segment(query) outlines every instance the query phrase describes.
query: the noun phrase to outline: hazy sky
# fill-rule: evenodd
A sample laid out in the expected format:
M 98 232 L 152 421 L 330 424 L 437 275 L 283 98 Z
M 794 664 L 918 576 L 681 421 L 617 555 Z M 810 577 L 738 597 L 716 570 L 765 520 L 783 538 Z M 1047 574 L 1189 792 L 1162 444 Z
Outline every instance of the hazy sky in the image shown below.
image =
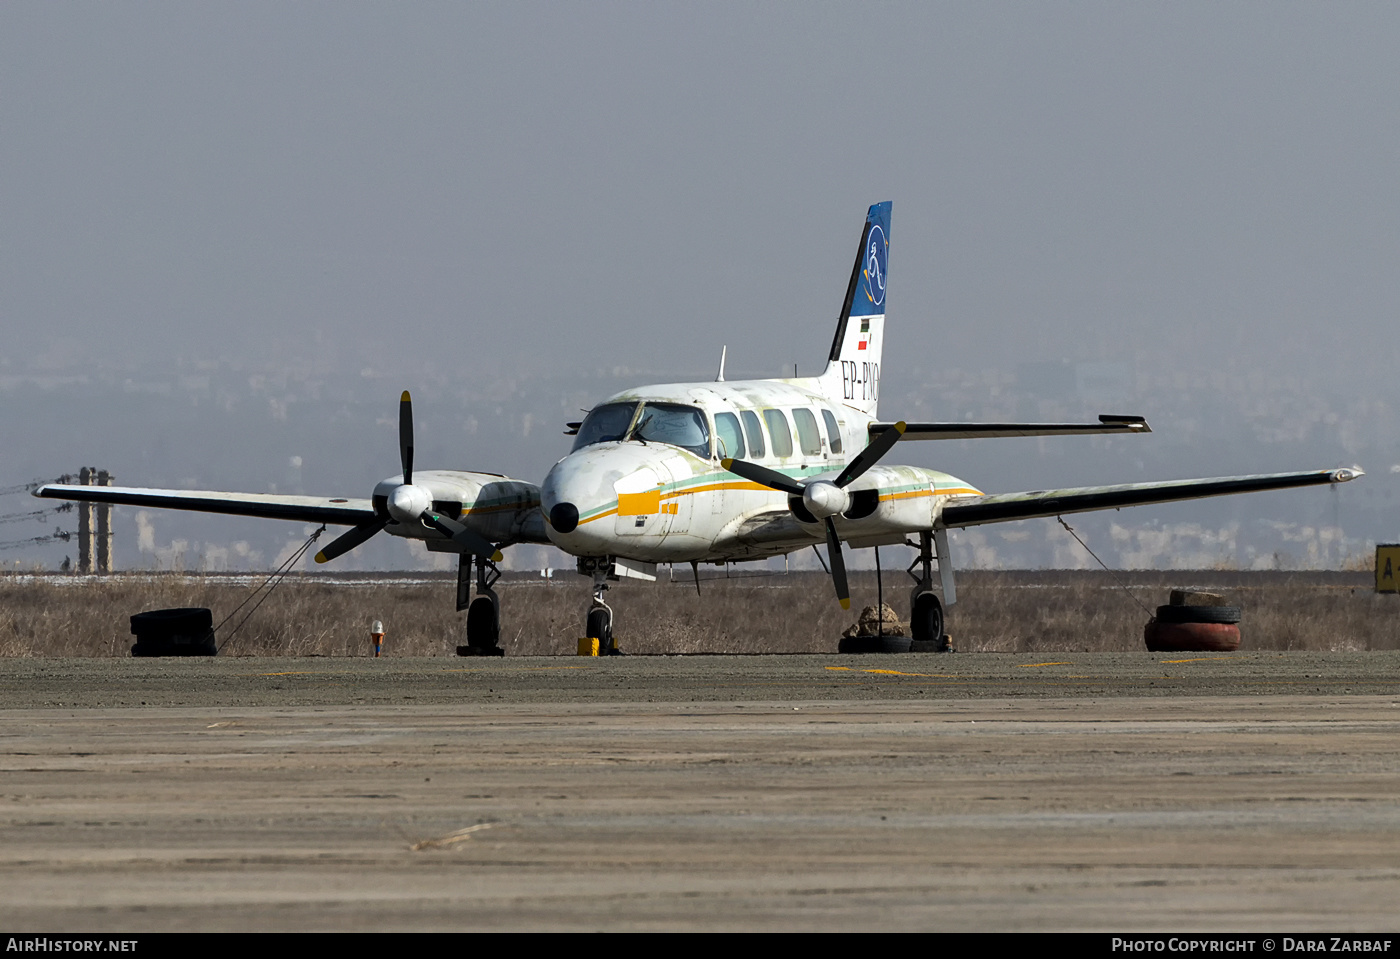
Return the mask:
M 313 362 L 354 372 L 367 360 L 407 372 L 426 360 L 473 372 L 570 364 L 709 371 L 722 341 L 730 344 L 730 369 L 770 373 L 794 359 L 814 367 L 826 349 L 866 205 L 893 199 L 889 343 L 926 366 L 1005 366 L 1031 358 L 1110 359 L 1187 344 L 1367 375 L 1395 368 L 1390 322 L 1400 305 L 1400 6 L 1390 3 L 859 3 L 66 4 L 7 2 L 0 9 L 0 352 L 10 364 L 91 354 Z
M 1307 395 L 1371 394 L 1391 412 L 1400 341 L 1391 328 L 1400 308 L 1400 8 L 1395 3 L 347 3 L 9 3 L 0 12 L 0 374 L 100 361 L 131 369 L 220 357 L 244 368 L 304 367 L 383 397 L 386 409 L 353 476 L 314 448 L 324 424 L 296 422 L 309 492 L 352 494 L 394 468 L 393 399 L 430 371 L 488 385 L 494 377 L 629 368 L 638 382 L 713 375 L 721 344 L 729 345 L 729 377 L 816 370 L 825 356 L 868 204 L 893 200 L 885 399 L 939 378 L 941 370 L 1011 369 L 1033 359 L 1174 364 L 1283 378 Z M 49 475 L 100 454 L 126 484 L 156 484 L 158 453 L 172 476 L 220 486 L 230 467 L 192 454 L 196 436 L 254 475 L 286 484 L 288 452 L 275 443 L 232 451 L 199 409 L 161 437 L 99 409 L 72 436 L 24 431 L 43 395 L 8 391 L 4 482 Z M 532 474 L 564 441 L 551 429 L 549 450 L 449 465 Z M 1221 462 L 1211 473 L 1338 465 L 1330 445 L 1313 462 Z M 1003 473 L 974 479 L 1005 490 L 1044 482 Z M 424 429 L 436 458 L 465 439 Z M 1092 474 L 1076 483 L 1164 477 Z M 1376 483 L 1400 454 L 1368 466 Z

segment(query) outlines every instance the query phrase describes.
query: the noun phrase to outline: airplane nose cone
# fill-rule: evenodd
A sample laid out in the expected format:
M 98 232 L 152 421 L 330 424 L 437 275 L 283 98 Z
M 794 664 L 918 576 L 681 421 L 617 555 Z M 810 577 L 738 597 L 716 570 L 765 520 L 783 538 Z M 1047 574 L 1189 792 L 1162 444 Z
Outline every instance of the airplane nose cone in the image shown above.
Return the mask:
M 577 528 L 579 520 L 579 512 L 577 507 L 569 502 L 558 502 L 550 511 L 549 516 L 551 524 L 556 531 L 565 534 L 571 533 Z

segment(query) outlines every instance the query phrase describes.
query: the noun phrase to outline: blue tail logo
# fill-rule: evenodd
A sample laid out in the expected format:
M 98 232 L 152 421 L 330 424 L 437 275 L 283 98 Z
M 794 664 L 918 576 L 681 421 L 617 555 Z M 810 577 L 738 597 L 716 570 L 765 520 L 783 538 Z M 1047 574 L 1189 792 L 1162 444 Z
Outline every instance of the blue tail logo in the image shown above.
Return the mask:
M 863 272 L 867 299 L 876 307 L 883 305 L 886 291 L 886 271 L 888 242 L 883 229 L 879 223 L 872 223 L 869 230 L 865 261 Z

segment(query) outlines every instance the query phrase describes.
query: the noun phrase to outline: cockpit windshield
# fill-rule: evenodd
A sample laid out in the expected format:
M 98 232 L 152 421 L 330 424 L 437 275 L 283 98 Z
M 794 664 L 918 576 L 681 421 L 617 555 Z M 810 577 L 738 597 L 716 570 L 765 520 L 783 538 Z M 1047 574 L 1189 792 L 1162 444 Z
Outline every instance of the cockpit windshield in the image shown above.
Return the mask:
M 622 402 L 602 405 L 593 409 L 584 419 L 573 447 L 575 451 L 594 444 L 631 440 L 675 446 L 687 450 L 704 459 L 710 458 L 710 435 L 704 414 L 699 408 L 667 403 L 645 403 L 638 416 L 636 402 Z
M 647 442 L 654 442 L 679 447 L 707 460 L 710 456 L 709 432 L 704 414 L 700 409 L 682 405 L 658 403 L 646 403 L 629 438 Z
M 583 421 L 572 449 L 576 451 L 589 445 L 622 440 L 632 422 L 637 405 L 634 401 L 602 405 L 591 410 Z

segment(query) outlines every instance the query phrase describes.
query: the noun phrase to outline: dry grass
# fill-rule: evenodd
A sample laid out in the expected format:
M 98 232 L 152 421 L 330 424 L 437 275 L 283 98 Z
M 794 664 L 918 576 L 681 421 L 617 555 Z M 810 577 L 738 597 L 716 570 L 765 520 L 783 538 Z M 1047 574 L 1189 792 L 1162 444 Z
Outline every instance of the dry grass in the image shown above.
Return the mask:
M 861 606 L 875 603 L 874 574 L 856 574 L 852 581 L 855 610 L 841 612 L 825 576 L 806 574 L 703 579 L 699 598 L 692 583 L 620 583 L 609 592 L 620 644 L 630 652 L 650 654 L 830 652 Z M 369 624 L 377 618 L 385 623 L 389 656 L 452 656 L 462 637 L 464 615 L 454 611 L 455 582 L 348 584 L 321 577 L 291 577 L 234 633 L 233 628 L 247 608 L 217 631 L 222 655 L 370 656 Z M 1212 587 L 1243 608 L 1244 649 L 1372 650 L 1400 648 L 1400 596 L 1374 594 L 1371 576 L 1363 572 L 1279 572 L 1182 571 L 1118 573 L 1148 610 L 1166 601 L 1168 589 L 1178 586 Z M 1107 573 L 1058 571 L 968 572 L 959 575 L 959 602 L 948 624 L 960 651 L 1050 652 L 1140 650 L 1146 614 Z M 0 656 L 127 656 L 130 648 L 129 615 L 149 608 L 210 606 L 217 624 L 248 596 L 251 588 L 218 576 L 130 575 L 65 582 L 0 576 Z M 571 655 L 575 650 L 589 596 L 587 580 L 571 576 L 547 586 L 538 579 L 502 582 L 503 643 L 510 655 Z M 906 613 L 909 581 L 900 574 L 886 574 L 885 601 Z

